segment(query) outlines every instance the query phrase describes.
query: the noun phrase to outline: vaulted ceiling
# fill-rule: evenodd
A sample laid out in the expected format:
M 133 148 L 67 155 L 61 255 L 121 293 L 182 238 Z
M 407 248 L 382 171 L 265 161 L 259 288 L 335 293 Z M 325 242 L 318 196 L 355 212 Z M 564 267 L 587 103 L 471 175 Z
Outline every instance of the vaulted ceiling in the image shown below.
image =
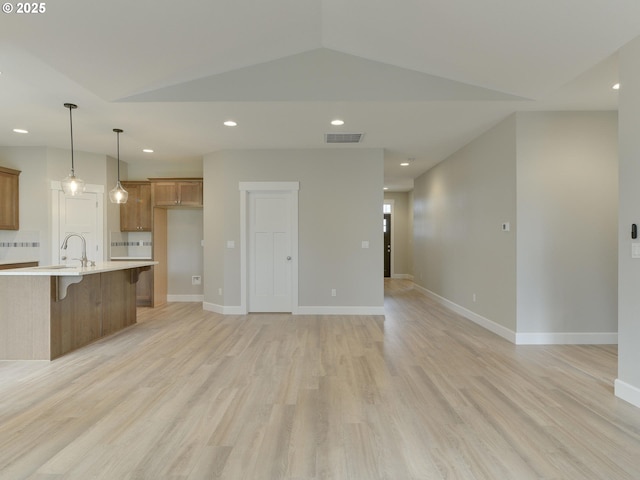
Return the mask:
M 616 50 L 640 34 L 640 3 L 635 0 L 420 0 L 269 0 L 109 1 L 61 0 L 44 3 L 46 12 L 34 14 L 5 13 L 0 18 L 0 146 L 44 145 L 63 148 L 68 146 L 68 115 L 62 104 L 69 101 L 80 105 L 74 113 L 74 137 L 76 149 L 114 155 L 113 127 L 122 128 L 121 159 L 130 163 L 188 161 L 217 150 L 255 148 L 336 148 L 324 143 L 324 133 L 364 133 L 363 142 L 346 148 L 385 148 L 385 183 L 396 191 L 411 188 L 413 178 L 510 114 L 520 110 L 616 109 L 617 96 L 610 86 L 617 81 Z M 346 124 L 336 128 L 328 122 L 340 117 Z M 27 128 L 29 135 L 13 134 L 12 128 Z M 222 125 L 228 118 L 239 123 L 233 129 Z M 146 146 L 156 151 L 151 156 L 141 153 Z M 410 157 L 410 167 L 397 166 Z

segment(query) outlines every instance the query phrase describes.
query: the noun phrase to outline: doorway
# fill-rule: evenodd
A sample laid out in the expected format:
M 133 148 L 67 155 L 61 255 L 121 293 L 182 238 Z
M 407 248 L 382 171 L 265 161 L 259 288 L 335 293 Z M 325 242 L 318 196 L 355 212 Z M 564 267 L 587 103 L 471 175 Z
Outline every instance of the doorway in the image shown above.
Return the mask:
M 394 199 L 385 199 L 383 203 L 383 253 L 384 275 L 385 278 L 392 278 L 394 270 L 393 248 L 394 244 L 394 232 L 392 226 L 394 203 Z
M 68 196 L 61 190 L 60 182 L 52 182 L 51 187 L 52 210 L 51 263 L 60 264 L 79 265 L 79 261 L 82 251 L 82 243 L 80 239 L 71 239 L 65 252 L 60 247 L 67 233 L 79 233 L 86 239 L 86 252 L 89 260 L 98 261 L 103 261 L 103 205 L 104 187 L 100 185 L 86 185 L 86 191 L 80 196 Z
M 383 216 L 383 237 L 384 259 L 384 278 L 391 278 L 391 214 L 386 212 Z
M 298 305 L 298 259 L 298 182 L 241 182 L 241 309 L 244 313 L 253 312 L 287 312 L 296 313 Z

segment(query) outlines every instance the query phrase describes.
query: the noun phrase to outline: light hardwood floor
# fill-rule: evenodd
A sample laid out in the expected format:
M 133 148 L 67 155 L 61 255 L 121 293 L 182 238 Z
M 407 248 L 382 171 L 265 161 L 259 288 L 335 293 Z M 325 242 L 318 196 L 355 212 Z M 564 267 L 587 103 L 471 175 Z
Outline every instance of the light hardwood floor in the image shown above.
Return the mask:
M 139 324 L 51 362 L 0 362 L 0 479 L 19 479 L 283 479 L 396 480 L 429 479 L 640 479 L 640 410 L 613 396 L 617 352 L 615 346 L 515 346 L 441 307 L 411 288 L 407 280 L 386 281 L 386 316 L 296 316 L 275 314 L 227 316 L 202 311 L 201 304 L 169 304 L 159 308 L 140 310 Z

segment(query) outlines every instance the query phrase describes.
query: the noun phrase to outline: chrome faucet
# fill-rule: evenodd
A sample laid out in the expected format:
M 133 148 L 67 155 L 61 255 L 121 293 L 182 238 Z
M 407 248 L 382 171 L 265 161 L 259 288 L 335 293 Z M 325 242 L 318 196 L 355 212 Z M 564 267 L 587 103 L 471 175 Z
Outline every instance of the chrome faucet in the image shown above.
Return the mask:
M 79 259 L 82 267 L 86 267 L 89 265 L 89 261 L 87 257 L 86 250 L 86 240 L 81 234 L 75 233 L 68 233 L 62 242 L 61 249 L 66 250 L 68 246 L 68 242 L 69 238 L 75 236 L 81 239 L 82 243 L 82 258 Z M 90 263 L 95 264 L 95 261 Z M 62 258 L 65 259 L 65 257 Z

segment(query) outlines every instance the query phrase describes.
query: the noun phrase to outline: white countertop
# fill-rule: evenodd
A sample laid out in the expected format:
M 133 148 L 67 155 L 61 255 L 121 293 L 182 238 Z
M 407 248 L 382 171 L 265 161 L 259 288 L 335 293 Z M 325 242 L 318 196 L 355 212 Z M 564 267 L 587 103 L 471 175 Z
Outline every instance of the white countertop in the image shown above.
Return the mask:
M 14 276 L 18 275 L 27 276 L 79 276 L 98 273 L 142 267 L 155 265 L 159 262 L 147 260 L 149 261 L 117 261 L 97 262 L 95 266 L 83 267 L 76 266 L 56 265 L 20 268 L 5 270 L 0 270 L 0 275 L 7 276 Z
M 129 261 L 150 260 L 152 260 L 152 258 L 147 256 L 114 256 L 116 257 L 111 257 L 110 260 L 115 261 L 121 261 L 125 260 Z

